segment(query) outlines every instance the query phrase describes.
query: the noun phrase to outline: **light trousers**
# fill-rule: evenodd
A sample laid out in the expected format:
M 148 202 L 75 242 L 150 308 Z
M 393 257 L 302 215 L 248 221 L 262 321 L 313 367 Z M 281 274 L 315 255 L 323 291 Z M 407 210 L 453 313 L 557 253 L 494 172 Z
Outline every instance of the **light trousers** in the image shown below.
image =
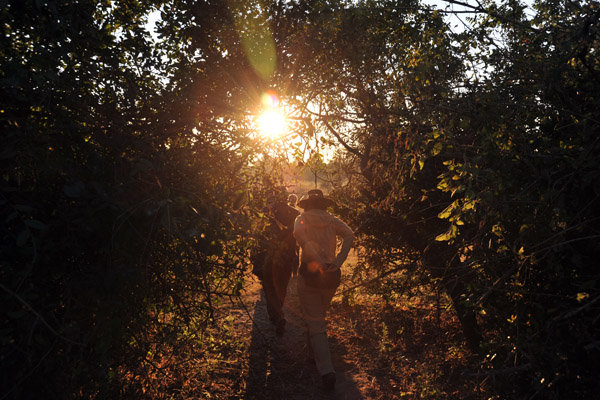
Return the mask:
M 309 345 L 312 349 L 318 371 L 321 376 L 331 372 L 335 372 L 332 363 L 329 345 L 326 330 L 327 324 L 325 319 L 328 308 L 335 293 L 336 289 L 320 289 L 308 286 L 305 281 L 301 273 L 297 282 L 298 294 L 303 314 L 303 318 L 307 328 L 309 341 Z

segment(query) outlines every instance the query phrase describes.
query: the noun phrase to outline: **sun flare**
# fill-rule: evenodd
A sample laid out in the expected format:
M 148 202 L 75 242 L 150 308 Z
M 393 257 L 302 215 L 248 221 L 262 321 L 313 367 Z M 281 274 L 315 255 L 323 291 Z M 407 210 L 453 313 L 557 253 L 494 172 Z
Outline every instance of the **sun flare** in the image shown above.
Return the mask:
M 260 131 L 263 136 L 269 138 L 274 139 L 282 136 L 285 130 L 286 126 L 286 119 L 283 113 L 276 109 L 270 109 L 265 111 L 258 117 L 258 126 Z
M 278 96 L 274 91 L 268 91 L 263 94 L 261 99 L 262 105 L 262 111 L 256 121 L 258 130 L 263 137 L 270 139 L 276 139 L 281 137 L 285 134 L 287 122 L 285 114 L 281 108 Z

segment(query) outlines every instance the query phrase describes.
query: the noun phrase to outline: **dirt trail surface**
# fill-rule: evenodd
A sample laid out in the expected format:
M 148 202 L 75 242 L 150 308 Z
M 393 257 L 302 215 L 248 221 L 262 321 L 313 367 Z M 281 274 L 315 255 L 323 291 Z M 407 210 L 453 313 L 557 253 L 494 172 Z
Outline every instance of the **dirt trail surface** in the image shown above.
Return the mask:
M 237 333 L 247 345 L 248 351 L 247 369 L 243 399 L 289 399 L 293 400 L 316 399 L 374 399 L 368 392 L 371 385 L 367 376 L 359 371 L 357 367 L 347 356 L 350 350 L 329 330 L 329 339 L 334 367 L 337 373 L 337 383 L 334 391 L 326 392 L 322 389 L 321 379 L 314 364 L 309 361 L 305 332 L 300 313 L 300 306 L 297 293 L 297 277 L 292 277 L 289 285 L 284 307 L 287 322 L 285 334 L 281 337 L 276 336 L 274 327 L 268 317 L 264 295 L 259 280 L 250 277 L 246 285 L 246 294 L 242 297 L 243 303 L 231 309 L 231 313 L 235 316 Z

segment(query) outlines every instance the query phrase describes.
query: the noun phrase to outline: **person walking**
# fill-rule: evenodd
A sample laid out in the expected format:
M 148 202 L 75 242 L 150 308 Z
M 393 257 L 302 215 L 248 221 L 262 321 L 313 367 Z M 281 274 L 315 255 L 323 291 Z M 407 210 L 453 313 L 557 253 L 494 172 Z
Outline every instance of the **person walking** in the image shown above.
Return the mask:
M 333 200 L 324 196 L 323 192 L 318 189 L 312 189 L 297 204 L 303 211 L 295 220 L 293 234 L 301 249 L 300 266 L 297 287 L 304 320 L 307 328 L 308 344 L 313 353 L 316 366 L 321 377 L 324 390 L 334 390 L 336 377 L 332 362 L 326 330 L 326 313 L 341 279 L 341 272 L 340 268 L 346 259 L 351 248 L 354 238 L 353 232 L 343 221 L 327 212 L 328 207 L 335 205 Z M 336 255 L 338 235 L 342 240 L 340 250 Z
M 288 206 L 296 210 L 296 206 L 297 204 L 298 198 L 296 194 L 293 193 L 288 195 L 287 202 Z M 297 256 L 292 265 L 292 272 L 291 276 L 295 278 L 298 274 L 299 263 L 299 259 Z M 297 255 L 299 255 L 299 252 L 297 252 Z M 293 226 L 292 229 L 293 231 Z
M 286 320 L 283 310 L 288 284 L 293 271 L 297 269 L 299 249 L 293 236 L 294 219 L 300 214 L 295 208 L 288 206 L 285 200 L 274 202 L 267 210 L 269 221 L 266 231 L 267 240 L 263 243 L 266 253 L 259 267 L 261 283 L 264 291 L 269 318 L 274 325 L 277 336 L 282 336 L 285 331 Z

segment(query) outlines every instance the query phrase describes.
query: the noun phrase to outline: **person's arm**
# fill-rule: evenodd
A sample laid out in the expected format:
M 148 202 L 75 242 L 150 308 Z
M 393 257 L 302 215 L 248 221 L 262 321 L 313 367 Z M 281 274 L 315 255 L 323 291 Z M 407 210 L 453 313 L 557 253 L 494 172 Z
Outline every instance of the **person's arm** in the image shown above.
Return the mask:
M 341 236 L 342 239 L 342 243 L 340 251 L 335 258 L 332 263 L 336 265 L 338 268 L 341 267 L 345 260 L 346 260 L 353 243 L 354 237 L 354 233 L 344 222 L 337 218 L 334 218 L 334 221 L 337 235 Z

